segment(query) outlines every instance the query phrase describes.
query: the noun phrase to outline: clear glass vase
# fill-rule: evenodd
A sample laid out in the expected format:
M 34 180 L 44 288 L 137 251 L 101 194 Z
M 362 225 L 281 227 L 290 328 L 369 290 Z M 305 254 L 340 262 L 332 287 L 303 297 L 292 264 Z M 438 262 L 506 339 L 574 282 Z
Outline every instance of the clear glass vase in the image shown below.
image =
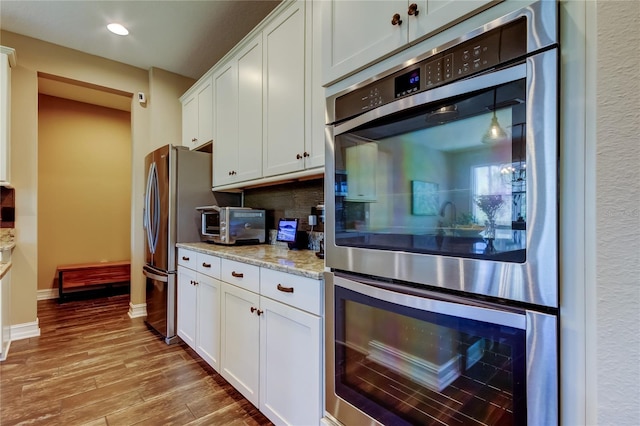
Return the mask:
M 491 254 L 496 253 L 496 250 L 494 244 L 496 229 L 496 224 L 495 219 L 490 219 L 485 221 L 484 240 L 485 238 L 486 246 L 483 254 Z

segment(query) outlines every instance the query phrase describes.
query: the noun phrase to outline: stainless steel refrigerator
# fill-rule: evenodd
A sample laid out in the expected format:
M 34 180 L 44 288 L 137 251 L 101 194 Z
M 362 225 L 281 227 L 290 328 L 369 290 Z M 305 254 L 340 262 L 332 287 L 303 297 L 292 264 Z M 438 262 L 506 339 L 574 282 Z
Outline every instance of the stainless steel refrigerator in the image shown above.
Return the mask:
M 168 145 L 157 149 L 145 157 L 146 183 L 144 207 L 145 247 L 145 264 L 142 271 L 146 277 L 146 324 L 159 333 L 168 344 L 178 342 L 176 317 L 177 301 L 176 276 L 177 265 L 175 244 L 179 242 L 193 242 L 200 241 L 200 214 L 194 207 L 206 205 L 217 205 L 219 201 L 223 201 L 223 205 L 235 205 L 237 194 L 219 194 L 215 196 L 211 189 L 212 179 L 212 158 L 210 153 L 191 151 L 186 148 Z

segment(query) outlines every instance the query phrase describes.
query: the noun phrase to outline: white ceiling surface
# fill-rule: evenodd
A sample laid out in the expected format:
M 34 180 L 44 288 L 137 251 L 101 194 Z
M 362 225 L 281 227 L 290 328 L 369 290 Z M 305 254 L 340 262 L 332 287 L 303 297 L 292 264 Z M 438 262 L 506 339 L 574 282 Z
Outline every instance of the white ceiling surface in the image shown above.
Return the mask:
M 0 0 L 0 29 L 12 32 L 145 69 L 155 67 L 195 79 L 199 78 L 221 58 L 272 10 L 281 0 L 203 0 L 197 1 L 157 0 L 114 1 Z M 125 37 L 114 35 L 106 29 L 106 24 L 116 21 L 129 28 L 130 34 Z

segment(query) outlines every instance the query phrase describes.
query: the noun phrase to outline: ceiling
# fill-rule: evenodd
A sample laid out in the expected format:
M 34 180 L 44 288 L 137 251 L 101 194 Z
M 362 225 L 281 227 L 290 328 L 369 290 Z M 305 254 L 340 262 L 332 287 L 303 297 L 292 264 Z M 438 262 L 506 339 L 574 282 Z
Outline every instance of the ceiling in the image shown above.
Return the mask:
M 0 0 L 0 29 L 56 44 L 144 69 L 155 67 L 197 80 L 220 59 L 269 13 L 281 0 L 208 0 L 190 1 L 182 0 L 90 1 L 60 1 Z M 106 29 L 106 25 L 113 21 L 123 24 L 131 33 L 126 37 L 114 35 Z

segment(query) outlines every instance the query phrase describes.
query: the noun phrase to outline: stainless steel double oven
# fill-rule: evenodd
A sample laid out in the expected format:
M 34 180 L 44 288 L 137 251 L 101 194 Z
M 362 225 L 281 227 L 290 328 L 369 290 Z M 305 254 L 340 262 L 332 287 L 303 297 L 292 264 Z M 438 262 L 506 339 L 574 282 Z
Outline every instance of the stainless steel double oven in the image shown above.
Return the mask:
M 327 99 L 326 201 L 325 254 L 330 273 L 326 273 L 326 419 L 344 424 L 499 425 L 546 425 L 558 423 L 558 150 L 558 53 L 557 3 L 543 0 L 486 24 L 471 33 Z

